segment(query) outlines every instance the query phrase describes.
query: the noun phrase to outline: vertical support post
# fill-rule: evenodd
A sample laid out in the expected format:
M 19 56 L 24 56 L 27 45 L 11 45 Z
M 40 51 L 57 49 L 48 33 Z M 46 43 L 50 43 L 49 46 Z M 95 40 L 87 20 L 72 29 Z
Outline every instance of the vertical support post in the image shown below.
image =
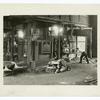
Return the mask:
M 90 30 L 90 58 L 92 58 L 92 27 Z
M 60 58 L 60 36 L 58 36 L 58 58 Z
M 32 59 L 32 42 L 31 29 L 31 23 L 29 23 L 28 22 L 27 26 L 26 30 L 27 28 L 26 32 L 27 36 L 26 34 L 27 38 L 27 63 L 30 71 L 32 71 L 35 66 L 35 60 Z
M 12 44 L 12 47 L 11 51 L 12 49 L 11 53 L 12 57 L 11 56 L 12 59 L 10 60 L 14 61 L 14 48 L 15 50 L 14 45 L 14 38 L 16 27 L 14 26 L 12 26 L 12 32 L 11 30 L 12 37 L 12 41 L 11 46 Z
M 51 35 L 51 50 L 52 48 L 51 53 L 51 58 L 53 58 L 53 37 Z
M 76 35 L 76 49 L 75 47 L 76 56 L 77 58 L 77 51 L 78 45 L 77 36 L 77 32 Z
M 38 58 L 38 42 L 36 40 L 35 45 L 35 59 L 37 62 Z

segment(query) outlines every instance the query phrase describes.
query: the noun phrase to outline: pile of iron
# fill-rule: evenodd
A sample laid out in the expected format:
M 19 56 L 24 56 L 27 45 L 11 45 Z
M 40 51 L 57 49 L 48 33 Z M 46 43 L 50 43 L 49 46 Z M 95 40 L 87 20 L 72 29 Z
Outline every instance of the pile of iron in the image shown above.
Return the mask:
M 53 60 L 49 61 L 49 62 L 46 68 L 46 72 L 51 73 L 58 73 L 66 71 L 70 71 L 71 70 L 71 66 L 69 65 L 67 65 L 67 61 L 64 59 L 60 59 L 56 60 Z

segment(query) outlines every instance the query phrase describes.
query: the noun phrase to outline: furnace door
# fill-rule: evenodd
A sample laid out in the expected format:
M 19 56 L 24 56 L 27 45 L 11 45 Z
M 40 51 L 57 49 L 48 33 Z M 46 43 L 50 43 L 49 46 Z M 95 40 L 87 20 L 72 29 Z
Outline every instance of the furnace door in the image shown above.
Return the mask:
M 78 36 L 77 39 L 77 46 L 79 49 L 79 50 L 83 52 L 84 51 L 86 51 L 86 37 L 84 36 Z

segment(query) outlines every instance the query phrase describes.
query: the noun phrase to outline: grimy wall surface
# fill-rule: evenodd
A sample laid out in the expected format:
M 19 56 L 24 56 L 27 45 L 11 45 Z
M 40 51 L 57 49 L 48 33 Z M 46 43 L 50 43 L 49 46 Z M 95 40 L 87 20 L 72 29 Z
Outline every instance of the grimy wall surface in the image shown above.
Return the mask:
M 90 15 L 89 18 L 89 26 L 92 27 L 92 55 L 93 57 L 97 57 L 97 15 Z

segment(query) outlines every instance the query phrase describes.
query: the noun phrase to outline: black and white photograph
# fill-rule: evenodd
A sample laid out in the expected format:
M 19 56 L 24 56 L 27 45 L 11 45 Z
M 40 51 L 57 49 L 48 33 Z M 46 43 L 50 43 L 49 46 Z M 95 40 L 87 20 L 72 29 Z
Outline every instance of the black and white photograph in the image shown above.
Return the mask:
M 96 86 L 98 85 L 97 70 L 97 60 L 98 62 L 97 55 L 97 27 L 98 15 L 74 15 L 70 14 L 72 15 L 4 15 L 3 18 L 3 84 L 6 85 L 83 85 L 81 86 L 88 85 Z

